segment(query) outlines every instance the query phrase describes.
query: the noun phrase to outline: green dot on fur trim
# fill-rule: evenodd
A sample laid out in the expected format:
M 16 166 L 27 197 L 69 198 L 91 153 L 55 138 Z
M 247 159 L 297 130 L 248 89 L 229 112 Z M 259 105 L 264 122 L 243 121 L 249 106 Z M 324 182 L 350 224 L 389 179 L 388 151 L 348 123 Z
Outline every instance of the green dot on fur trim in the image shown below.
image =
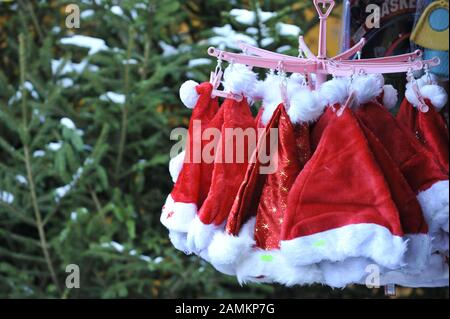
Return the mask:
M 313 243 L 314 246 L 317 247 L 322 247 L 326 245 L 326 241 L 323 239 L 321 240 L 319 240 Z
M 272 262 L 274 258 L 272 255 L 261 255 L 260 258 L 262 261 L 267 262 Z

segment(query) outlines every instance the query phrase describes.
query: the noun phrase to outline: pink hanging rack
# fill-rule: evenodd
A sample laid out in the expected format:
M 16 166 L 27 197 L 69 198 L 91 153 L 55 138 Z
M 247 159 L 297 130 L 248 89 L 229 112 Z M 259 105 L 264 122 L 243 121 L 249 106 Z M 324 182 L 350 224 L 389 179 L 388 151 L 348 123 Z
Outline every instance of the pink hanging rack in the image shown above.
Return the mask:
M 302 36 L 299 37 L 299 50 L 307 58 L 295 57 L 273 52 L 255 47 L 239 41 L 238 45 L 246 54 L 231 53 L 211 47 L 207 50 L 209 55 L 232 63 L 238 63 L 256 67 L 275 70 L 282 64 L 283 70 L 287 72 L 308 74 L 311 73 L 316 73 L 316 90 L 327 79 L 327 75 L 342 76 L 349 76 L 362 73 L 367 74 L 380 73 L 378 74 L 397 73 L 405 73 L 409 71 L 422 70 L 425 66 L 432 67 L 440 64 L 440 60 L 437 57 L 430 60 L 422 60 L 422 52 L 419 50 L 410 53 L 394 56 L 378 58 L 350 60 L 350 58 L 362 50 L 366 42 L 364 38 L 351 48 L 344 52 L 331 58 L 327 58 L 326 53 L 327 49 L 326 45 L 327 35 L 326 30 L 327 20 L 335 5 L 335 0 L 313 0 L 313 3 L 319 16 L 319 45 L 317 57 L 315 56 L 306 44 Z

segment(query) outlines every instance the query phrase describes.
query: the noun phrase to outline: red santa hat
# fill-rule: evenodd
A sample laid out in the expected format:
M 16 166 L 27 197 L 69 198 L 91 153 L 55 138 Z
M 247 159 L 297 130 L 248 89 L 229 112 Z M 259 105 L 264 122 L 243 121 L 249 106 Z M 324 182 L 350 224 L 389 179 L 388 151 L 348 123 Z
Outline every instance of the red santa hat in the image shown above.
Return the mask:
M 435 255 L 432 255 L 431 238 L 427 234 L 427 226 L 414 194 L 397 165 L 375 135 L 360 121 L 361 127 L 378 164 L 382 170 L 393 199 L 398 209 L 402 228 L 406 235 L 404 237 L 408 242 L 408 249 L 405 255 L 405 266 L 398 270 L 394 270 L 381 267 L 383 282 L 413 286 L 423 284 L 424 286 L 431 285 L 442 285 L 446 276 L 440 267 L 430 264 L 430 259 L 436 259 Z M 324 276 L 324 282 L 333 287 L 343 287 L 350 283 L 359 283 L 364 284 L 363 280 L 367 275 L 365 268 L 374 262 L 367 258 L 349 258 L 341 262 L 322 262 L 320 266 Z M 376 83 L 373 77 L 361 78 L 351 84 L 349 89 L 354 91 L 358 101 L 363 103 L 374 100 L 382 85 L 382 81 Z M 317 144 L 326 124 L 333 112 L 329 111 L 322 118 L 313 131 L 313 144 Z M 391 89 L 384 85 L 384 93 L 377 97 L 381 102 L 386 95 L 395 96 L 391 93 L 385 94 Z M 418 280 L 416 274 L 426 272 L 430 275 L 428 279 Z M 354 105 L 356 112 L 364 112 L 365 105 Z M 333 100 L 330 102 L 341 102 L 346 94 L 341 93 L 339 98 Z M 331 86 L 337 89 L 331 82 L 323 87 Z M 367 87 L 373 87 L 373 95 Z M 341 86 L 341 92 L 345 91 L 345 87 Z M 390 99 L 391 103 L 395 105 L 394 99 Z M 430 270 L 430 266 L 435 268 Z M 430 278 L 433 273 L 434 278 Z
M 316 265 L 304 267 L 303 272 L 297 272 L 279 252 L 279 238 L 284 212 L 287 206 L 287 198 L 290 187 L 301 169 L 310 156 L 309 143 L 309 127 L 307 123 L 314 120 L 320 115 L 318 110 L 324 109 L 322 105 L 313 105 L 316 101 L 314 96 L 308 98 L 307 93 L 301 90 L 290 99 L 290 108 L 287 113 L 282 103 L 270 114 L 271 118 L 265 128 L 265 133 L 260 138 L 258 146 L 263 147 L 270 143 L 272 129 L 278 129 L 278 138 L 277 151 L 274 159 L 277 163 L 276 171 L 267 175 L 261 172 L 261 163 L 257 159 L 250 164 L 229 216 L 225 232 L 216 234 L 209 248 L 210 261 L 215 265 L 222 265 L 235 266 L 239 282 L 256 281 L 262 282 L 269 281 L 282 282 L 289 285 L 296 282 L 309 283 L 320 281 L 318 269 Z M 302 95 L 306 103 L 300 103 Z M 284 276 L 289 272 L 291 276 Z M 259 147 L 259 152 L 264 152 Z
M 197 163 L 193 160 L 196 156 L 194 152 L 202 152 L 202 147 L 201 134 L 217 115 L 216 121 L 221 122 L 218 112 L 218 100 L 211 98 L 212 86 L 210 83 L 206 83 L 198 84 L 193 81 L 188 81 L 181 86 L 180 91 L 180 97 L 184 104 L 189 108 L 194 108 L 190 121 L 188 133 L 188 139 L 185 152 L 172 159 L 169 166 L 175 185 L 162 210 L 161 221 L 170 231 L 170 238 L 176 248 L 187 252 L 185 245 L 185 236 L 191 223 L 204 200 L 209 189 L 211 175 L 213 166 L 201 160 Z M 194 136 L 194 121 L 199 121 L 200 125 L 200 140 Z
M 372 153 L 365 137 L 357 121 L 349 109 L 345 109 L 340 117 L 334 113 L 334 117 L 326 127 L 315 152 L 311 159 L 299 175 L 289 195 L 287 212 L 283 225 L 281 252 L 290 259 L 294 265 L 303 266 L 327 261 L 332 262 L 344 261 L 348 258 L 365 257 L 388 268 L 397 268 L 405 264 L 403 259 L 406 249 L 399 214 L 383 175 Z M 330 108 L 326 112 L 334 112 Z
M 448 228 L 448 214 L 449 208 L 448 185 L 448 177 L 443 171 L 441 167 L 430 152 L 418 142 L 412 134 L 401 126 L 389 112 L 376 102 L 372 102 L 354 111 L 356 116 L 374 133 L 384 146 L 393 160 L 398 166 L 400 170 L 417 197 L 420 203 L 431 233 L 433 233 L 441 228 Z
M 355 91 L 358 103 L 354 104 L 355 115 L 382 143 L 394 162 L 399 168 L 410 186 L 417 196 L 420 203 L 431 232 L 434 236 L 441 237 L 434 231 L 448 224 L 448 211 L 449 207 L 448 188 L 448 178 L 430 152 L 417 141 L 412 134 L 403 128 L 388 111 L 377 102 L 380 98 L 384 82 L 376 75 L 359 76 L 350 83 L 350 91 Z M 437 237 L 434 241 L 434 246 L 439 247 Z
M 255 122 L 245 97 L 241 102 L 230 99 L 225 100 L 222 106 L 224 116 L 224 120 L 221 130 L 221 137 L 217 147 L 211 186 L 206 199 L 198 214 L 189 227 L 187 238 L 187 245 L 189 250 L 208 258 L 205 252 L 214 234 L 222 230 L 235 196 L 244 177 L 249 161 L 249 157 L 256 146 L 251 144 L 256 141 L 257 133 Z M 224 87 L 226 91 L 244 96 L 253 91 L 257 76 L 245 66 L 237 64 L 229 66 L 224 72 Z M 238 139 L 232 134 L 233 130 L 249 133 L 251 138 L 243 138 L 243 145 L 238 145 Z M 233 156 L 231 161 L 229 155 Z M 253 142 L 251 134 L 255 140 Z
M 254 119 L 251 114 L 248 104 L 245 99 L 240 103 L 230 99 L 224 102 L 222 106 L 224 110 L 224 122 L 215 160 L 211 186 L 208 196 L 200 210 L 198 215 L 190 226 L 188 234 L 188 246 L 193 251 L 199 253 L 207 247 L 215 232 L 220 231 L 229 214 L 232 204 L 243 178 L 249 162 L 248 154 L 252 153 L 252 146 L 247 138 L 244 138 L 244 145 L 237 145 L 237 139 L 230 132 L 235 129 L 250 130 L 254 136 L 256 142 L 257 134 Z M 228 159 L 229 151 L 234 152 L 232 160 Z M 237 152 L 242 153 L 240 160 Z
M 447 173 L 449 169 L 449 134 L 447 125 L 445 120 L 439 111 L 446 103 L 448 99 L 447 94 L 444 89 L 435 83 L 432 76 L 431 83 L 426 75 L 417 81 L 420 93 L 423 97 L 428 106 L 428 110 L 419 110 L 417 107 L 418 99 L 410 84 L 407 85 L 406 95 L 400 107 L 399 113 L 397 115 L 397 120 L 409 130 L 414 133 L 421 143 L 425 145 L 434 155 Z

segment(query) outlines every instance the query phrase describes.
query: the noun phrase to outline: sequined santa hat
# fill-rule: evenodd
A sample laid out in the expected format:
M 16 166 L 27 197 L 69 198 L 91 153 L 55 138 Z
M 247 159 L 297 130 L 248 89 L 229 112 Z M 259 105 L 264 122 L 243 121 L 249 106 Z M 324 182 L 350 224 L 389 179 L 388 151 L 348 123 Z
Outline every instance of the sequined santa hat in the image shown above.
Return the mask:
M 276 98 L 281 99 L 281 95 L 272 94 L 269 98 L 265 97 L 265 115 L 271 119 L 265 125 L 266 130 L 259 141 L 259 146 L 265 148 L 270 142 L 272 130 L 276 129 L 278 133 L 277 151 L 273 153 L 277 164 L 276 170 L 270 174 L 261 173 L 261 162 L 256 160 L 250 164 L 243 182 L 240 188 L 227 222 L 226 231 L 215 235 L 214 239 L 209 248 L 210 262 L 218 268 L 236 269 L 236 275 L 241 283 L 249 281 L 276 281 L 288 284 L 296 282 L 310 283 L 320 281 L 316 266 L 308 266 L 301 272 L 296 272 L 279 253 L 279 243 L 280 229 L 287 203 L 287 197 L 291 185 L 310 155 L 309 144 L 309 132 L 307 123 L 317 119 L 324 107 L 315 98 L 314 94 L 305 87 L 297 86 L 292 82 L 288 83 L 289 108 L 287 112 L 283 103 L 279 103 L 274 112 L 271 103 L 276 103 Z M 287 272 L 292 273 L 288 278 L 282 279 Z M 260 154 L 266 151 L 260 150 Z

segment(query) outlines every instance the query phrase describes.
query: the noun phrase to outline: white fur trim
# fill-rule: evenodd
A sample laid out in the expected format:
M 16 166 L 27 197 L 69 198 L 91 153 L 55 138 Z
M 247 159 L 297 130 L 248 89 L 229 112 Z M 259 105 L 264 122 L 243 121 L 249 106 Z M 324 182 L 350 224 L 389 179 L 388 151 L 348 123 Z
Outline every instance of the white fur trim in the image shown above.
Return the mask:
M 389 268 L 397 268 L 404 265 L 403 258 L 407 248 L 407 244 L 401 237 L 393 235 L 387 228 L 376 224 L 352 224 L 318 233 L 285 241 L 281 241 L 281 249 L 282 253 L 288 256 L 294 265 L 307 265 L 317 263 L 323 261 L 342 261 L 347 258 L 356 257 L 365 257 L 373 259 L 375 262 Z
M 169 171 L 173 182 L 176 183 L 176 182 L 181 171 L 183 167 L 185 156 L 185 151 L 183 151 L 169 161 Z
M 246 96 L 250 95 L 254 91 L 257 80 L 257 74 L 252 71 L 246 66 L 242 64 L 231 64 L 225 69 L 224 74 L 224 79 L 223 83 L 225 91 Z
M 196 87 L 200 84 L 196 82 L 191 80 L 188 80 L 181 85 L 179 92 L 180 98 L 183 104 L 188 108 L 192 109 L 196 106 L 199 96 L 199 95 L 196 90 Z
M 367 75 L 362 75 L 354 77 L 351 83 L 351 89 L 355 94 L 355 101 L 357 106 L 364 104 L 372 100 L 381 94 L 383 85 L 380 79 L 379 75 L 373 74 Z
M 197 213 L 197 205 L 192 203 L 186 203 L 174 202 L 173 198 L 169 195 L 164 206 L 163 205 L 162 213 L 160 219 L 161 223 L 170 230 L 174 231 L 183 232 L 187 233 L 190 225 L 192 221 L 195 217 Z
M 290 118 L 291 122 L 295 124 L 302 122 L 313 122 L 317 120 L 323 113 L 325 106 L 319 100 L 316 93 L 311 91 L 306 88 L 301 88 L 294 93 L 291 97 L 290 102 L 290 106 L 287 112 Z
M 378 265 L 368 258 L 350 258 L 340 262 L 322 262 L 320 265 L 324 278 L 324 284 L 328 285 L 335 288 L 344 288 L 348 285 L 353 284 L 359 284 L 363 285 L 370 284 L 378 284 L 382 286 L 389 284 L 393 284 L 406 287 L 445 287 L 449 285 L 449 281 L 448 267 L 445 263 L 442 256 L 435 254 L 430 256 L 427 265 L 424 269 L 413 271 L 409 271 L 404 268 L 392 270 Z M 370 279 L 380 278 L 378 282 L 375 282 Z
M 448 255 L 449 251 L 449 233 L 443 230 L 438 230 L 438 231 L 431 234 L 432 238 L 432 247 L 433 251 L 437 251 L 445 254 Z
M 344 288 L 348 285 L 356 283 L 364 283 L 365 279 L 369 274 L 366 270 L 367 266 L 374 264 L 374 262 L 367 258 L 348 258 L 343 261 L 337 262 L 330 262 L 328 261 L 320 263 L 320 268 L 323 274 L 324 280 L 324 284 L 334 288 Z
M 218 226 L 213 224 L 204 224 L 197 215 L 195 217 L 189 226 L 187 237 L 187 241 L 186 245 L 189 251 L 193 252 L 197 254 L 202 251 L 206 249 L 209 245 L 213 238 L 216 233 L 222 231 L 223 227 L 222 225 Z
M 356 283 L 365 284 L 366 279 L 374 269 L 373 266 L 377 266 L 381 274 L 393 271 L 378 265 L 370 258 L 355 257 L 336 262 L 325 261 L 320 263 L 320 267 L 323 273 L 324 279 L 324 283 L 335 288 L 343 288 L 348 285 Z M 400 269 L 396 270 L 397 274 L 402 274 L 403 277 L 407 276 L 411 278 L 411 274 L 420 274 L 429 267 L 431 252 L 431 240 L 429 236 L 425 234 L 412 234 L 404 236 L 407 242 L 407 250 L 405 254 L 405 266 Z M 405 284 L 407 282 L 402 280 L 398 282 L 388 282 L 395 284 L 401 283 Z M 372 267 L 367 268 L 370 264 Z
M 427 267 L 419 273 L 407 273 L 400 270 L 388 271 L 384 271 L 380 279 L 380 285 L 395 284 L 400 286 L 411 287 L 449 287 L 449 270 L 448 266 L 444 261 L 442 255 L 435 254 L 430 257 L 430 261 Z
M 423 97 L 429 99 L 432 105 L 438 110 L 442 108 L 447 104 L 448 98 L 447 91 L 446 93 L 445 89 L 437 85 L 425 85 L 420 89 Z
M 405 269 L 409 271 L 421 271 L 427 267 L 429 262 L 429 258 L 432 253 L 432 241 L 431 237 L 427 234 L 409 234 L 404 237 L 407 241 L 407 250 L 405 254 Z
M 220 267 L 228 264 L 234 268 L 242 256 L 247 254 L 255 244 L 254 235 L 255 219 L 254 217 L 244 224 L 244 225 L 237 236 L 233 236 L 224 232 L 217 232 L 208 248 L 208 253 L 211 263 L 216 267 Z
M 300 285 L 319 283 L 323 281 L 322 273 L 317 265 L 295 266 L 289 261 L 288 256 L 284 256 L 281 251 L 277 249 L 271 250 L 264 250 L 255 248 L 247 255 L 242 258 L 237 268 L 236 273 L 239 283 L 244 284 L 249 282 L 270 283 L 279 283 L 287 286 Z
M 319 91 L 320 98 L 325 105 L 333 105 L 337 103 L 341 104 L 345 103 L 349 94 L 349 87 L 350 83 L 349 78 L 345 77 L 341 77 L 339 78 L 337 77 L 322 84 Z
M 397 105 L 398 99 L 398 91 L 391 85 L 384 85 L 383 88 L 383 93 L 384 91 L 383 98 L 383 106 L 389 110 L 393 108 Z
M 449 229 L 449 180 L 437 182 L 430 187 L 426 190 L 421 192 L 416 196 L 421 206 L 424 216 L 429 227 L 430 233 L 434 233 L 441 229 L 448 233 Z
M 190 253 L 186 246 L 187 234 L 184 232 L 169 231 L 169 238 L 173 246 L 177 249 L 187 254 L 189 254 Z

